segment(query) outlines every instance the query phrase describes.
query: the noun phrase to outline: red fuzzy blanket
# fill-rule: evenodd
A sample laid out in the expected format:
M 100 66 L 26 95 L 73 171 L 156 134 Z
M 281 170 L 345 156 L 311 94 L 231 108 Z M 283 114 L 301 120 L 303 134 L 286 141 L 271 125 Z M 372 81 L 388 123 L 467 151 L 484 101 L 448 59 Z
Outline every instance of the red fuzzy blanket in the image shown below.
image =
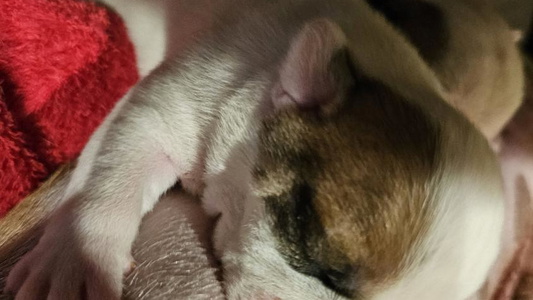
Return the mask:
M 0 217 L 37 187 L 61 164 L 76 157 L 95 128 L 118 100 L 138 79 L 134 51 L 120 18 L 101 7 L 91 3 L 72 0 L 0 0 Z

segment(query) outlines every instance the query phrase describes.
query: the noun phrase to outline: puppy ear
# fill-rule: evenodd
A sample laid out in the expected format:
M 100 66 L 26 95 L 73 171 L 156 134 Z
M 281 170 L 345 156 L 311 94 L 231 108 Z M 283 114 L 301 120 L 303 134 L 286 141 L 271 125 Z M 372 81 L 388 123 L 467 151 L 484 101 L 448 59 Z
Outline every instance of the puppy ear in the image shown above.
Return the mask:
M 297 107 L 301 109 L 312 109 L 330 105 L 337 101 L 341 90 L 345 85 L 339 75 L 337 64 L 345 64 L 344 69 L 348 68 L 346 61 L 338 58 L 346 44 L 346 38 L 340 27 L 327 19 L 317 19 L 306 24 L 292 41 L 287 55 L 279 70 L 279 78 L 272 91 L 272 101 L 276 109 L 287 107 Z

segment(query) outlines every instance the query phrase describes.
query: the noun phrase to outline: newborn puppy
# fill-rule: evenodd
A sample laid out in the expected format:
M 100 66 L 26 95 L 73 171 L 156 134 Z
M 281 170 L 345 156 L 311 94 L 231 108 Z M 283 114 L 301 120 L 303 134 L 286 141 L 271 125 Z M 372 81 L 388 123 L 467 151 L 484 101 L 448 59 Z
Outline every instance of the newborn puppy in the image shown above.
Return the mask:
M 9 276 L 7 287 L 21 299 L 93 299 L 117 299 L 121 293 L 123 272 L 130 266 L 130 249 L 141 219 L 163 193 L 178 181 L 186 190 L 201 195 L 206 212 L 220 216 L 214 235 L 214 247 L 223 265 L 228 299 L 464 299 L 480 287 L 497 254 L 503 219 L 503 205 L 499 169 L 486 140 L 468 120 L 446 102 L 454 89 L 440 84 L 438 67 L 430 68 L 432 62 L 401 33 L 367 2 L 348 0 L 289 0 L 283 1 L 227 0 L 214 18 L 213 31 L 185 54 L 168 58 L 120 102 L 87 144 L 65 195 L 66 202 L 49 223 L 38 245 L 18 263 Z
M 370 4 L 386 16 L 388 20 L 404 33 L 409 40 L 415 45 L 424 59 L 435 72 L 444 87 L 446 101 L 467 116 L 470 121 L 475 124 L 488 139 L 493 143 L 522 102 L 524 91 L 524 78 L 522 62 L 517 46 L 521 36 L 521 31 L 511 29 L 486 1 L 480 0 L 451 1 L 447 0 L 369 0 Z

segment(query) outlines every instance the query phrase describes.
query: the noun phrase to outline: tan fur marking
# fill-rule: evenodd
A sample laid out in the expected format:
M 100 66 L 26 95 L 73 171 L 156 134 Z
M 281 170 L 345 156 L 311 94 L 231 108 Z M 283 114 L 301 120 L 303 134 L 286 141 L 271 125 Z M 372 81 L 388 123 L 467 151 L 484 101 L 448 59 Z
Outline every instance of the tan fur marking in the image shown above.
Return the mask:
M 388 116 L 383 116 L 383 107 L 377 107 L 370 102 L 366 106 L 348 116 L 346 122 L 337 128 L 332 127 L 318 128 L 313 134 L 317 137 L 329 136 L 331 140 L 343 141 L 341 134 L 347 132 L 354 133 L 346 143 L 337 145 L 318 143 L 315 146 L 320 157 L 324 158 L 329 169 L 317 178 L 317 195 L 315 203 L 330 243 L 354 264 L 364 262 L 364 275 L 368 281 L 398 278 L 405 270 L 404 268 L 412 258 L 412 250 L 414 246 L 424 234 L 429 223 L 427 207 L 429 194 L 427 184 L 433 173 L 433 159 L 435 148 L 423 138 L 416 141 L 407 141 L 403 144 L 395 144 L 394 140 L 410 127 L 414 134 L 419 134 L 428 139 L 436 138 L 422 119 L 415 119 L 418 113 L 407 107 L 397 107 L 413 117 L 390 123 L 371 122 Z
M 73 168 L 73 164 L 68 164 L 63 166 L 50 177 L 44 184 L 31 194 L 15 207 L 4 217 L 0 219 L 0 257 L 7 255 L 12 251 L 13 247 L 23 240 L 41 225 L 46 219 L 62 202 L 62 193 L 65 188 Z
M 407 271 L 407 266 L 413 266 L 420 257 L 414 251 L 428 229 L 432 210 L 429 192 L 429 183 L 436 169 L 438 131 L 432 127 L 425 116 L 417 109 L 375 82 L 363 82 L 360 89 L 356 90 L 326 122 L 315 116 L 287 114 L 272 122 L 264 140 L 276 151 L 268 156 L 261 156 L 260 165 L 264 173 L 261 179 L 262 194 L 286 194 L 295 183 L 307 182 L 314 188 L 315 194 L 313 205 L 320 218 L 326 238 L 309 250 L 314 259 L 324 264 L 341 267 L 347 265 L 356 266 L 358 277 L 364 278 L 362 288 L 391 283 Z M 315 155 L 313 161 L 295 165 L 291 164 L 291 159 L 305 154 L 300 151 L 307 151 L 307 155 Z M 267 183 L 280 189 L 266 191 Z M 300 174 L 293 177 L 280 174 Z

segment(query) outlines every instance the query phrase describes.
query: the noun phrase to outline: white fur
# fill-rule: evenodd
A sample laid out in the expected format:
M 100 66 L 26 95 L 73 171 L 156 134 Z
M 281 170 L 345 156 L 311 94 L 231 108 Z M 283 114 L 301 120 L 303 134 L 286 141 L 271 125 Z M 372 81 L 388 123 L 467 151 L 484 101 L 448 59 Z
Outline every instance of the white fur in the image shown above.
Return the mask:
M 264 205 L 251 191 L 251 173 L 256 151 L 256 134 L 275 74 L 294 31 L 309 19 L 284 20 L 290 28 L 280 28 L 269 4 L 258 2 L 259 9 L 247 11 L 247 3 L 236 1 L 239 6 L 231 12 L 249 20 L 228 33 L 223 30 L 212 40 L 179 59 L 166 59 L 120 104 L 95 134 L 82 154 L 69 195 L 70 201 L 52 221 L 39 245 L 11 272 L 9 286 L 15 286 L 24 269 L 32 279 L 24 283 L 16 299 L 30 299 L 40 282 L 54 282 L 50 293 L 69 292 L 77 288 L 70 283 L 91 282 L 95 275 L 80 267 L 62 267 L 85 259 L 102 270 L 116 296 L 120 291 L 120 277 L 142 216 L 177 179 L 183 179 L 184 187 L 200 193 L 205 183 L 203 202 L 208 212 L 222 215 L 214 237 L 215 247 L 224 264 L 229 299 L 249 299 L 253 297 L 279 297 L 283 299 L 342 299 L 313 279 L 292 270 L 275 249 L 275 240 L 266 223 Z M 361 1 L 335 0 L 345 15 L 340 21 L 349 41 L 356 64 L 367 75 L 381 80 L 418 105 L 444 128 L 442 178 L 435 178 L 437 187 L 435 196 L 439 209 L 435 213 L 435 223 L 428 236 L 412 255 L 420 260 L 424 255 L 428 260 L 392 286 L 375 295 L 371 299 L 432 299 L 459 300 L 474 292 L 480 285 L 495 255 L 501 219 L 500 191 L 496 169 L 487 145 L 469 124 L 442 101 L 442 89 L 435 76 L 405 39 Z M 147 72 L 158 64 L 163 55 L 155 50 L 141 60 L 141 72 Z M 158 31 L 153 37 L 159 46 L 166 43 Z M 117 11 L 125 13 L 125 4 L 118 1 Z M 323 5 L 321 1 L 307 0 L 305 5 Z M 88 284 L 86 289 L 98 295 L 96 286 Z M 142 31 L 134 40 L 142 40 L 148 36 Z M 126 19 L 131 30 L 140 24 L 132 25 L 126 12 Z M 286 1 L 285 6 L 298 5 L 298 1 Z M 478 241 L 482 241 L 485 254 L 481 255 Z M 261 38 L 270 38 L 269 43 L 263 44 Z M 72 278 L 71 282 L 62 282 L 62 278 Z M 153 25 L 160 28 L 164 22 Z
M 136 0 L 98 0 L 101 2 L 113 8 L 122 18 L 127 28 L 131 40 L 134 45 L 137 60 L 137 64 L 141 77 L 145 77 L 163 61 L 168 47 L 168 37 L 166 27 L 169 19 L 165 16 L 165 12 L 169 5 L 169 1 L 165 0 L 144 1 Z
M 376 300 L 399 299 L 433 299 L 437 300 L 456 299 L 466 299 L 481 287 L 492 264 L 495 260 L 499 250 L 498 240 L 502 230 L 504 221 L 501 182 L 493 155 L 486 146 L 486 141 L 466 128 L 462 130 L 450 123 L 444 124 L 444 139 L 448 139 L 443 150 L 443 162 L 433 184 L 436 184 L 434 198 L 438 207 L 433 226 L 417 252 L 420 256 L 429 253 L 434 257 L 430 260 L 422 260 L 420 268 L 411 270 L 407 276 L 382 293 L 376 296 Z M 450 157 L 458 151 L 465 151 L 464 155 Z
M 70 198 L 80 191 L 84 186 L 91 171 L 94 160 L 101 146 L 102 141 L 106 132 L 108 131 L 111 124 L 124 104 L 126 103 L 131 93 L 129 92 L 121 99 L 120 99 L 110 113 L 92 135 L 88 142 L 85 146 L 83 151 L 78 158 L 75 170 L 73 173 L 65 192 L 64 196 L 65 200 Z

